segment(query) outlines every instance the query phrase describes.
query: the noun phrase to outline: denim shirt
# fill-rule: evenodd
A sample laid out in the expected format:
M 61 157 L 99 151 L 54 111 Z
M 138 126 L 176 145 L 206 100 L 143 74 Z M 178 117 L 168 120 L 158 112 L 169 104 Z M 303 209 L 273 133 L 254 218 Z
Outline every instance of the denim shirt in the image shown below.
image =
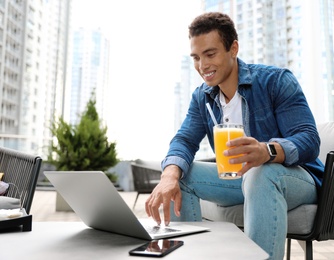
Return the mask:
M 315 179 L 319 183 L 323 170 L 323 165 L 317 158 L 319 153 L 320 139 L 316 128 L 315 121 L 302 90 L 296 78 L 289 70 L 275 67 L 256 64 L 247 64 L 238 58 L 238 92 L 242 98 L 242 112 L 245 135 L 253 137 L 260 142 L 278 142 L 282 147 L 285 154 L 283 165 L 288 166 L 300 165 L 309 170 L 313 177 L 312 170 L 314 166 L 317 170 Z M 223 111 L 219 99 L 219 86 L 211 87 L 204 83 L 193 92 L 187 115 L 179 130 L 171 141 L 168 153 L 162 164 L 163 169 L 168 165 L 173 164 L 179 166 L 182 171 L 182 177 L 187 173 L 202 140 L 206 134 L 214 152 L 213 129 L 214 124 L 206 107 L 206 103 L 209 103 L 218 122 L 223 119 Z M 311 167 L 306 166 L 311 163 Z

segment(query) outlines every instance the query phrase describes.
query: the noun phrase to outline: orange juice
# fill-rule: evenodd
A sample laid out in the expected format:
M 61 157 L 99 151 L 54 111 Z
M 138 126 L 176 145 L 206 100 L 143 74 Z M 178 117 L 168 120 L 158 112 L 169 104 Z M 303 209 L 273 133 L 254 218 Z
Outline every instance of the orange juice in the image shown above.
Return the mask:
M 214 127 L 214 142 L 216 158 L 218 173 L 219 178 L 228 179 L 239 178 L 236 174 L 242 167 L 242 164 L 230 164 L 228 160 L 234 157 L 230 156 L 227 157 L 223 155 L 224 150 L 226 150 L 229 148 L 225 144 L 230 140 L 241 137 L 245 134 L 244 133 L 242 125 L 232 124 L 220 124 L 215 126 Z

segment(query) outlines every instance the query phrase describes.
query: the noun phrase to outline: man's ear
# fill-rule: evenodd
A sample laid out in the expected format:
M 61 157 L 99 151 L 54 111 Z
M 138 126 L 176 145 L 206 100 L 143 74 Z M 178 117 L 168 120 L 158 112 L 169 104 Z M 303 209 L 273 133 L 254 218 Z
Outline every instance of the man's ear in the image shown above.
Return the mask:
M 238 41 L 236 40 L 235 39 L 231 46 L 230 50 L 233 58 L 236 58 L 238 53 L 239 47 Z

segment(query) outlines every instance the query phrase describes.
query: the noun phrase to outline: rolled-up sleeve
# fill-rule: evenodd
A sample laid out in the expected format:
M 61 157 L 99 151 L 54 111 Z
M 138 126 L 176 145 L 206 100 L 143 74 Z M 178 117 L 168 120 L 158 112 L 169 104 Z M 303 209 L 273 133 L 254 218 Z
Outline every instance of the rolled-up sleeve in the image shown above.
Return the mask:
M 296 146 L 290 141 L 285 139 L 279 138 L 273 138 L 268 142 L 276 142 L 280 144 L 284 152 L 285 156 L 285 160 L 283 164 L 286 166 L 290 166 L 295 164 L 298 162 L 299 158 L 298 150 Z
M 184 176 L 186 172 L 187 173 L 189 169 L 189 165 L 185 160 L 180 157 L 174 156 L 168 156 L 161 162 L 161 166 L 163 170 L 169 165 L 176 165 L 180 168 L 182 172 L 181 176 L 181 180 Z

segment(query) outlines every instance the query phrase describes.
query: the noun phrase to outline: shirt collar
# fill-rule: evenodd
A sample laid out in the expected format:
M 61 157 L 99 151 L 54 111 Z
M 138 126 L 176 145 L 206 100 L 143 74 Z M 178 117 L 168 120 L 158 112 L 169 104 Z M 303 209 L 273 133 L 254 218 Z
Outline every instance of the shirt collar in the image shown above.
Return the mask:
M 252 79 L 250 70 L 247 64 L 241 60 L 242 59 L 237 58 L 238 64 L 238 85 L 241 86 L 251 86 L 252 84 Z

